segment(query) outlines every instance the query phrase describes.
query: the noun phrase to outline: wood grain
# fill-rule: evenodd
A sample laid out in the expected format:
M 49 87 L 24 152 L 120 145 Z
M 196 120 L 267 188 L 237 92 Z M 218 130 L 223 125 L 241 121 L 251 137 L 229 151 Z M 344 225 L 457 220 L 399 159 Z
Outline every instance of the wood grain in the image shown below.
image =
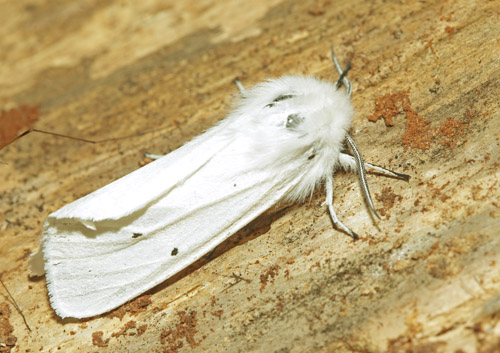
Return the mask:
M 20 305 L 33 331 L 29 332 L 5 293 L 0 292 L 0 303 L 7 302 L 11 313 L 2 317 L 10 343 L 0 347 L 1 352 L 117 352 L 495 352 L 500 344 L 500 185 L 500 105 L 500 27 L 499 2 L 335 1 L 144 1 L 138 2 L 21 0 L 0 2 L 0 107 L 4 112 L 24 106 L 39 107 L 35 128 L 96 140 L 136 136 L 94 144 L 31 133 L 0 151 L 0 265 L 3 280 Z M 272 209 L 217 248 L 215 252 L 118 311 L 85 321 L 60 321 L 50 307 L 44 280 L 30 277 L 26 257 L 37 249 L 43 221 L 50 212 L 138 168 L 145 152 L 168 153 L 219 121 L 230 109 L 236 89 L 231 82 L 237 75 L 247 87 L 266 78 L 287 74 L 307 74 L 330 80 L 337 79 L 329 58 L 329 42 L 333 42 L 341 62 L 352 62 L 353 101 L 356 111 L 353 135 L 366 160 L 413 176 L 409 183 L 372 175 L 368 182 L 384 219 L 373 221 L 362 199 L 355 176 L 338 172 L 334 204 L 341 219 L 362 237 L 357 243 L 333 228 L 323 203 L 324 191 L 319 188 L 309 202 Z M 385 109 L 392 112 L 393 126 L 367 120 Z M 425 145 L 410 143 L 424 137 Z

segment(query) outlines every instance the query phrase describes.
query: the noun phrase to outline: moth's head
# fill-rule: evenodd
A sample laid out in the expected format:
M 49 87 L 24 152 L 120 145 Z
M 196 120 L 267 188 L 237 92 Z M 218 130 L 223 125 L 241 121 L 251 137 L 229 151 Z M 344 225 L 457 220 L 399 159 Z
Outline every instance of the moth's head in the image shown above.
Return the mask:
M 239 111 L 245 112 L 262 135 L 262 141 L 266 138 L 281 140 L 280 144 L 285 144 L 288 140 L 296 150 L 314 148 L 319 153 L 338 154 L 342 148 L 346 135 L 351 125 L 353 110 L 350 99 L 343 88 L 337 89 L 336 84 L 319 80 L 311 77 L 293 76 L 284 76 L 284 77 L 267 81 L 247 91 Z

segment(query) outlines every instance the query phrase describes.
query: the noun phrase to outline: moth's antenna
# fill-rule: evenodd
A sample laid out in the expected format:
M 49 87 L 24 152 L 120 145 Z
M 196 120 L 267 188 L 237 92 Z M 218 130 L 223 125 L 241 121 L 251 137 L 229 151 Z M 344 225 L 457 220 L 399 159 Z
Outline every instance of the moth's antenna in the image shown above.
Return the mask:
M 351 66 L 350 62 L 347 63 L 346 68 L 344 71 L 339 63 L 334 51 L 334 47 L 332 42 L 331 45 L 331 49 L 332 59 L 335 67 L 340 77 L 337 83 L 337 89 L 339 86 L 339 82 L 343 82 L 342 83 L 346 88 L 347 93 L 350 98 L 351 96 L 352 90 L 352 86 L 350 81 L 349 80 L 346 76 L 347 73 Z
M 344 69 L 339 78 L 337 81 L 336 86 L 337 90 L 343 83 L 343 81 L 351 67 L 351 63 L 349 62 L 347 62 L 345 69 Z
M 373 213 L 379 218 L 380 218 L 374 207 L 366 179 L 366 172 L 364 166 L 364 161 L 360 152 L 353 140 L 347 133 L 346 135 L 346 141 L 353 153 L 353 156 L 356 162 L 357 167 L 358 171 L 359 179 L 362 189 L 362 191 L 369 206 Z
M 366 179 L 365 163 L 359 150 L 350 136 L 346 133 L 346 141 L 353 153 L 353 156 L 356 162 L 360 182 L 364 196 L 370 208 L 375 215 L 380 218 L 374 207 L 373 203 Z M 350 98 L 352 91 L 352 86 L 346 75 L 351 66 L 352 65 L 348 62 L 344 71 L 339 63 L 334 51 L 333 43 L 331 43 L 331 47 L 332 59 L 335 66 L 340 76 L 337 82 L 337 86 L 338 88 L 341 82 L 346 88 L 347 93 Z

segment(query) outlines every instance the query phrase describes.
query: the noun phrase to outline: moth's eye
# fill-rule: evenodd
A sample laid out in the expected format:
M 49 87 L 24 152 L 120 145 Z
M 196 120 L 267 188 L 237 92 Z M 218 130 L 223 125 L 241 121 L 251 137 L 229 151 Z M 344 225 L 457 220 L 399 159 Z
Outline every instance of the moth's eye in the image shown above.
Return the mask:
M 287 118 L 286 123 L 285 125 L 287 129 L 294 129 L 304 120 L 300 115 L 296 114 L 289 114 Z
M 272 101 L 272 103 L 267 104 L 266 107 L 272 107 L 278 102 L 292 98 L 294 96 L 291 94 L 284 94 L 279 96 Z

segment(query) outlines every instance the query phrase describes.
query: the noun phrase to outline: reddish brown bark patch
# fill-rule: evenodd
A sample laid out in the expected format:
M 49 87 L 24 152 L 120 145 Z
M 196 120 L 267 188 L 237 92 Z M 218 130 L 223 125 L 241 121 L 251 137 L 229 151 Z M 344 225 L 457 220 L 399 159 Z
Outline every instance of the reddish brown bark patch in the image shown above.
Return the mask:
M 93 333 L 92 334 L 92 344 L 99 347 L 105 347 L 107 346 L 109 342 L 109 338 L 108 338 L 104 340 L 103 337 L 103 331 L 97 331 Z
M 148 306 L 153 303 L 150 299 L 151 295 L 143 295 L 130 302 L 125 304 L 118 308 L 112 311 L 108 314 L 106 316 L 111 318 L 116 317 L 122 320 L 126 313 L 130 313 L 133 317 L 142 312 L 146 311 Z
M 11 313 L 9 306 L 6 302 L 0 303 L 0 342 L 4 344 L 0 346 L 0 353 L 7 353 L 11 352 L 11 349 L 15 346 L 17 341 L 17 337 L 12 334 L 14 329 L 12 325 L 10 324 L 9 320 Z
M 14 108 L 0 113 L 0 149 L 14 140 L 20 133 L 30 129 L 39 116 L 39 106 L 34 106 L 24 105 L 17 108 Z
M 370 116 L 368 118 L 369 121 L 375 122 L 380 119 L 384 119 L 385 125 L 389 127 L 394 126 L 394 122 L 393 118 L 402 113 L 402 108 L 404 103 L 409 100 L 407 93 L 403 91 L 399 91 L 392 94 L 387 94 L 376 98 L 375 102 L 375 106 L 374 113 Z
M 381 96 L 376 99 L 374 113 L 368 117 L 369 121 L 375 122 L 380 119 L 384 119 L 385 125 L 389 127 L 394 126 L 394 118 L 403 114 L 406 118 L 406 123 L 405 132 L 401 139 L 403 145 L 406 151 L 409 147 L 424 150 L 429 149 L 432 142 L 437 142 L 446 147 L 453 149 L 462 136 L 468 125 L 457 120 L 448 117 L 446 121 L 436 128 L 432 129 L 427 121 L 413 109 L 407 92 L 403 91 L 398 92 Z
M 195 340 L 195 336 L 198 331 L 197 328 L 196 312 L 192 312 L 188 314 L 184 311 L 180 311 L 176 313 L 179 317 L 179 322 L 172 328 L 163 330 L 160 336 L 160 341 L 162 345 L 166 345 L 164 352 L 173 353 L 177 353 L 179 349 L 183 347 L 186 341 L 192 349 L 193 348 L 200 345 L 200 342 Z
M 376 197 L 377 201 L 382 203 L 383 204 L 383 208 L 377 210 L 384 216 L 385 216 L 389 210 L 393 207 L 396 202 L 402 200 L 401 196 L 394 193 L 391 187 L 385 187 L 380 194 L 376 194 Z
M 278 274 L 279 266 L 277 265 L 273 265 L 275 266 L 272 266 L 264 273 L 260 275 L 260 279 L 261 285 L 260 292 L 262 292 L 266 287 L 269 280 L 269 278 L 274 279 L 274 277 Z
M 450 149 L 454 148 L 457 142 L 462 136 L 466 128 L 466 124 L 463 123 L 448 116 L 447 120 L 436 129 L 435 132 L 436 137 L 441 137 L 442 139 L 438 142 L 442 145 Z

